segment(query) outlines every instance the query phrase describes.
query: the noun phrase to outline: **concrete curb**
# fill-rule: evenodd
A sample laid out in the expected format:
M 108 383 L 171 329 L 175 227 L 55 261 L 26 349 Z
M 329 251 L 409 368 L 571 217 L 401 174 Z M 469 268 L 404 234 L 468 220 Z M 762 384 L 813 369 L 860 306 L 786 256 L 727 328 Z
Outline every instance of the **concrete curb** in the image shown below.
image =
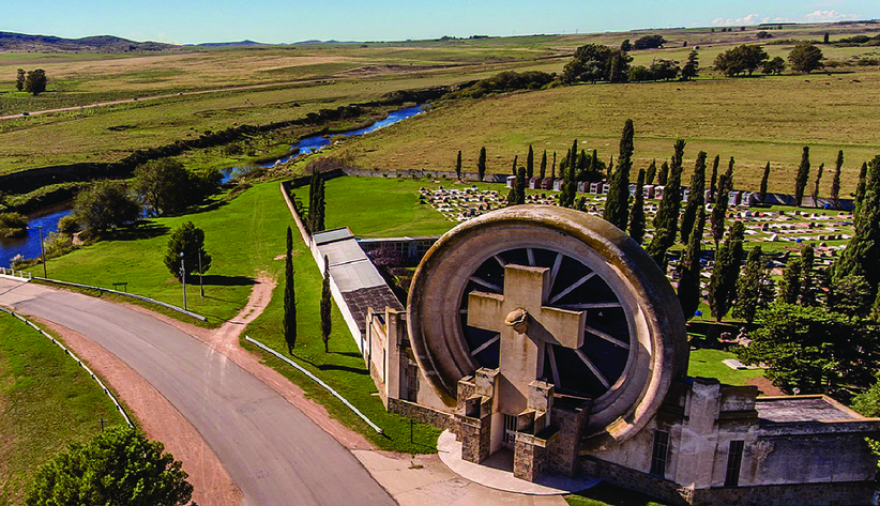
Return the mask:
M 129 427 L 134 427 L 133 423 L 124 409 L 114 395 L 102 381 L 83 361 L 67 348 L 59 341 L 32 322 L 23 316 L 11 310 L 0 306 L 0 311 L 10 315 L 25 323 L 54 343 L 77 362 L 91 377 L 102 389 L 110 399 L 122 416 Z

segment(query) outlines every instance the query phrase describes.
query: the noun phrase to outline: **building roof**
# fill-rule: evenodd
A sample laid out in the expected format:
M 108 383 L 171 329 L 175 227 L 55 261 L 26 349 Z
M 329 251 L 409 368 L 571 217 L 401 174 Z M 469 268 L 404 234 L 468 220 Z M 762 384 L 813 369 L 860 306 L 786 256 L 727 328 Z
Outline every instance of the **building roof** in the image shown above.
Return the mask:
M 853 420 L 861 420 L 865 418 L 839 403 L 825 396 L 802 396 L 800 397 L 784 397 L 758 398 L 756 403 L 759 419 L 762 423 L 788 423 L 823 422 Z

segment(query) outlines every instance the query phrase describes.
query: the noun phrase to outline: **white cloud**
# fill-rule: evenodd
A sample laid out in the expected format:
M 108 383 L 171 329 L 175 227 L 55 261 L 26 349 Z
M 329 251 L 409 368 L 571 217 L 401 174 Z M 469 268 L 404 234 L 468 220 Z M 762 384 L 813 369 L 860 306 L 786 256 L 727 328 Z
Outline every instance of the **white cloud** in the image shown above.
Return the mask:
M 808 22 L 825 22 L 832 21 L 855 20 L 859 19 L 861 17 L 856 14 L 842 14 L 835 10 L 818 10 L 805 16 L 805 20 Z
M 757 14 L 750 14 L 740 18 L 717 18 L 711 23 L 716 26 L 733 26 L 754 25 L 759 24 L 762 20 L 761 16 Z

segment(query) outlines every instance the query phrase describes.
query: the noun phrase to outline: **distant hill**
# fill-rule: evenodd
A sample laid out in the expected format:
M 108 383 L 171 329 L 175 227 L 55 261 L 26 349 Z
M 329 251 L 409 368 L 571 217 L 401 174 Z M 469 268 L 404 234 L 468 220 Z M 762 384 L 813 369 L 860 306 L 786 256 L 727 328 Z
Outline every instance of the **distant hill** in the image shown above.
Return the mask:
M 93 36 L 76 39 L 68 39 L 56 36 L 23 34 L 11 32 L 0 32 L 0 51 L 9 52 L 104 52 L 111 53 L 149 51 L 163 51 L 175 49 L 179 47 L 175 45 L 155 42 L 137 42 L 113 36 Z
M 227 42 L 205 43 L 198 44 L 191 46 L 200 47 L 255 47 L 266 46 L 270 45 L 249 40 L 244 40 L 237 42 Z

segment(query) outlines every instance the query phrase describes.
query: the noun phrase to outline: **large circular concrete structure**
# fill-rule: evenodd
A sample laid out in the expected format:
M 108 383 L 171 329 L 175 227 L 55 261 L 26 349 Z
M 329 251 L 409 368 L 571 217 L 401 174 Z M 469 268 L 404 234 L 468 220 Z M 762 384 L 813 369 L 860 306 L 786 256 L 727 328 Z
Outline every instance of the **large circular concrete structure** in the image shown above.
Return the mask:
M 546 271 L 550 281 L 545 286 L 541 305 L 553 311 L 586 313 L 582 337 L 572 337 L 579 347 L 548 344 L 539 369 L 540 379 L 554 384 L 558 397 L 592 399 L 592 408 L 585 446 L 596 447 L 631 437 L 654 416 L 674 380 L 686 375 L 688 357 L 684 319 L 675 294 L 665 276 L 643 249 L 624 233 L 604 220 L 571 209 L 529 205 L 501 209 L 467 222 L 446 233 L 427 253 L 414 277 L 409 298 L 409 333 L 416 359 L 432 387 L 447 405 L 454 406 L 458 381 L 481 367 L 498 368 L 500 335 L 468 321 L 468 303 L 470 294 L 503 298 L 505 265 L 518 265 Z

